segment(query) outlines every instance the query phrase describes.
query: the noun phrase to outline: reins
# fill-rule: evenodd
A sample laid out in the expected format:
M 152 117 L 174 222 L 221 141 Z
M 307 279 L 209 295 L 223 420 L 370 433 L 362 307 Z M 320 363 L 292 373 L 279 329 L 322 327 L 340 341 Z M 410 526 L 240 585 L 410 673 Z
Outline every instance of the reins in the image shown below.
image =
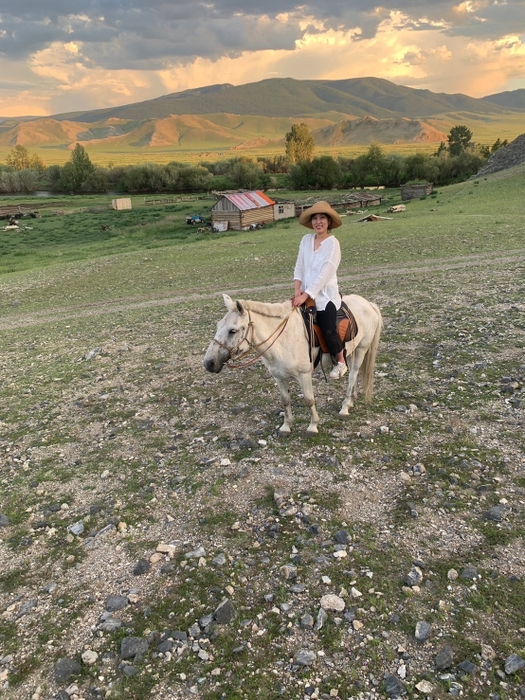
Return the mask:
M 296 308 L 295 306 L 289 316 L 282 320 L 275 330 L 271 333 L 269 337 L 255 345 L 248 339 L 249 332 L 253 337 L 253 321 L 251 320 L 250 311 L 247 309 L 249 321 L 247 326 L 245 335 L 239 343 L 231 350 L 218 340 L 214 339 L 217 344 L 228 351 L 230 357 L 226 364 L 232 369 L 239 369 L 247 367 L 254 363 L 263 357 L 265 353 L 269 350 L 278 339 L 284 331 L 289 320 Z M 270 344 L 261 352 L 255 357 L 243 363 L 239 363 L 238 361 L 251 354 L 258 351 L 264 344 L 268 343 L 273 336 L 275 336 Z M 246 340 L 249 346 L 247 350 L 234 354 Z M 234 365 L 232 360 L 236 361 Z

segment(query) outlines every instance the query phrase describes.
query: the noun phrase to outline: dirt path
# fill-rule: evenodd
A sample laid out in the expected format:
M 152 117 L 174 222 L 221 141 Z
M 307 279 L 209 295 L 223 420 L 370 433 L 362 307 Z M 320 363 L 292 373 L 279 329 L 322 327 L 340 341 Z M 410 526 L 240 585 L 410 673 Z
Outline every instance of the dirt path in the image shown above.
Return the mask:
M 140 301 L 130 298 L 117 301 L 103 301 L 71 307 L 55 308 L 40 312 L 33 312 L 10 318 L 0 319 L 0 330 L 7 330 L 54 322 L 58 320 L 68 320 L 170 305 L 216 298 L 218 292 L 154 298 Z M 513 252 L 497 255 L 493 253 L 485 253 L 434 260 L 429 264 L 418 263 L 393 265 L 389 264 L 369 268 L 365 271 L 355 271 L 350 275 L 342 275 L 338 278 L 342 283 L 346 282 L 404 275 L 414 275 L 431 272 L 451 270 L 464 268 L 469 265 L 480 265 L 487 266 L 518 262 L 520 258 L 525 263 L 525 250 L 517 250 Z M 290 282 L 223 290 L 233 296 L 246 295 L 267 290 L 290 289 Z

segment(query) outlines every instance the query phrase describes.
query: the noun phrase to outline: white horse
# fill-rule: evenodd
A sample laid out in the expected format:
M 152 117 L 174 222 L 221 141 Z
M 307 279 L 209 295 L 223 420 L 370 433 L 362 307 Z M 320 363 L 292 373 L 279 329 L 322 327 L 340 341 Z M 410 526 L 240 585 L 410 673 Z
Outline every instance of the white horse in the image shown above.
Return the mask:
M 298 381 L 305 400 L 311 411 L 311 419 L 307 433 L 318 433 L 319 416 L 316 409 L 312 382 L 313 362 L 310 358 L 309 345 L 302 316 L 299 310 L 293 310 L 289 301 L 282 303 L 263 303 L 255 301 L 233 300 L 227 295 L 223 294 L 228 313 L 217 323 L 217 333 L 207 349 L 204 359 L 204 366 L 209 372 L 218 373 L 228 361 L 243 367 L 260 358 L 276 382 L 284 402 L 284 421 L 279 430 L 283 435 L 291 432 L 292 418 L 289 382 L 292 377 Z M 365 401 L 369 402 L 372 398 L 376 355 L 382 327 L 382 317 L 378 306 L 358 295 L 352 294 L 343 298 L 354 315 L 358 328 L 358 335 L 346 345 L 349 372 L 347 388 L 340 415 L 347 415 L 358 395 L 358 377 L 360 378 Z M 314 349 L 314 357 L 319 349 Z

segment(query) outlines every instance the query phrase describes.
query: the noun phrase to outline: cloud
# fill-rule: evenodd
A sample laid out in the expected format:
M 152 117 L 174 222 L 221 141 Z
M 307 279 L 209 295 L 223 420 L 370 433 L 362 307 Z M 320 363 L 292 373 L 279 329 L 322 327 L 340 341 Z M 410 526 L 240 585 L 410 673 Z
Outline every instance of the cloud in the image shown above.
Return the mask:
M 50 113 L 102 107 L 147 99 L 172 91 L 221 82 L 239 84 L 274 76 L 328 79 L 373 76 L 416 87 L 481 96 L 525 84 L 524 52 L 525 18 L 523 0 L 388 0 L 376 3 L 365 0 L 331 0 L 298 2 L 291 0 L 207 0 L 119 0 L 47 0 L 36 4 L 33 0 L 2 0 L 0 15 L 0 74 L 26 86 L 20 109 L 30 106 L 30 92 L 34 94 L 34 109 L 48 109 Z M 15 87 L 0 86 L 0 115 L 5 115 L 18 98 Z

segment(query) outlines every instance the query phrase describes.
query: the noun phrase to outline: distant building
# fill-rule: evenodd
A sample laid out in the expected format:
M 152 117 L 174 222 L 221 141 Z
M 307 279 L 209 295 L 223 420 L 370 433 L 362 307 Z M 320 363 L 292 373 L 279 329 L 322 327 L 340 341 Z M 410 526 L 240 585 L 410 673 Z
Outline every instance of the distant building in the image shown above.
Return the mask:
M 432 193 L 433 189 L 433 183 L 422 183 L 420 184 L 406 184 L 401 186 L 401 198 L 403 201 L 420 198 L 424 197 Z
M 132 208 L 131 198 L 120 198 L 112 200 L 112 208 L 115 210 L 128 210 Z
M 276 221 L 278 220 L 295 217 L 295 204 L 292 202 L 278 202 L 274 204 L 274 218 Z
M 221 196 L 211 210 L 212 225 L 224 231 L 224 224 L 228 223 L 228 228 L 235 230 L 245 230 L 258 225 L 274 221 L 274 208 L 275 202 L 261 191 L 247 191 L 249 192 L 226 193 Z

